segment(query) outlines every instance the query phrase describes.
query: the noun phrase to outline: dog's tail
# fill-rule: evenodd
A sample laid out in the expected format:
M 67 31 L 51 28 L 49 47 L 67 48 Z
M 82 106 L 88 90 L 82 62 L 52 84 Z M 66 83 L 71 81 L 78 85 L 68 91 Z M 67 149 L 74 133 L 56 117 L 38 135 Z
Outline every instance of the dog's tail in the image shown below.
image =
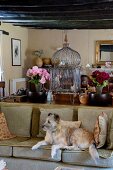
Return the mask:
M 95 143 L 94 143 L 90 145 L 89 148 L 89 152 L 94 161 L 96 162 L 97 159 L 99 159 L 99 155 L 97 150 L 96 147 Z

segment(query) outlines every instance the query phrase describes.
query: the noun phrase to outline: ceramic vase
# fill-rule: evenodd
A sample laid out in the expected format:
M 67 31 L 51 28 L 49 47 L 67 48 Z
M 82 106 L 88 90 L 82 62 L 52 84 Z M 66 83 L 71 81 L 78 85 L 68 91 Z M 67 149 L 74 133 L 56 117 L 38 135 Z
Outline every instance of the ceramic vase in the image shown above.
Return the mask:
M 47 95 L 46 92 L 42 91 L 43 92 L 37 92 L 27 91 L 27 94 L 29 102 L 36 103 L 46 103 L 47 99 Z
M 88 95 L 85 93 L 83 93 L 79 95 L 79 97 L 80 103 L 86 105 L 88 102 Z
M 91 105 L 100 106 L 105 106 L 113 104 L 112 103 L 112 98 L 110 94 L 108 93 L 102 93 L 98 94 L 100 93 L 90 92 L 88 95 L 89 104 Z
M 43 62 L 42 58 L 38 57 L 37 57 L 35 62 L 38 67 L 42 67 L 43 63 Z
M 50 65 L 51 63 L 51 59 L 49 58 L 43 58 L 43 64 L 46 65 Z

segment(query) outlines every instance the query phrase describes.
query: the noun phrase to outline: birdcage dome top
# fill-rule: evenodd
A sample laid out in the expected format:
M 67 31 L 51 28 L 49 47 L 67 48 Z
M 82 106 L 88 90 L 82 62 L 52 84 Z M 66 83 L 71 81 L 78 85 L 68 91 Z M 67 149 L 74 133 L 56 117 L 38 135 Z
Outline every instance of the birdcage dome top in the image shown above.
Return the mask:
M 69 44 L 67 43 L 67 39 L 65 36 L 65 43 L 63 44 L 63 48 L 55 52 L 52 57 L 52 62 L 54 66 L 78 66 L 80 64 L 81 60 L 80 54 L 76 51 L 69 47 Z

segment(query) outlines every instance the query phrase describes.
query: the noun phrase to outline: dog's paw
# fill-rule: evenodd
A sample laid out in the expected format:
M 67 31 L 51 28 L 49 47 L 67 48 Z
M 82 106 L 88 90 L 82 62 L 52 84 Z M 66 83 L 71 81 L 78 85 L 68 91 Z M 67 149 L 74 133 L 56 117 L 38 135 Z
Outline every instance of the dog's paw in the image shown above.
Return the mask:
M 39 148 L 41 146 L 37 144 L 33 146 L 32 149 L 33 150 L 35 150 Z
M 37 148 L 35 144 L 31 149 L 34 150 L 38 149 Z
M 51 156 L 52 158 L 56 158 L 57 154 L 57 149 L 55 145 L 52 146 Z
M 51 156 L 53 159 L 56 158 L 57 154 L 57 152 L 53 152 L 52 151 Z

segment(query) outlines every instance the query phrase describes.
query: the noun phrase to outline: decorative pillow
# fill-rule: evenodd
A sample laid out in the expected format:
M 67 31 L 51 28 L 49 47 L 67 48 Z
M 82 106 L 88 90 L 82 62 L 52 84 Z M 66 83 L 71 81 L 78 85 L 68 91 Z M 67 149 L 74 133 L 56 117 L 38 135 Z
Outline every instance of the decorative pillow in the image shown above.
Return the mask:
M 107 143 L 106 141 L 107 146 L 106 144 L 108 150 L 109 149 L 113 149 L 113 112 L 112 115 L 109 116 L 108 130 L 107 139 Z
M 108 119 L 107 114 L 103 112 L 97 117 L 97 118 L 94 129 L 94 137 L 97 147 L 98 148 L 102 147 L 102 145 L 103 147 L 106 141 L 107 135 Z
M 43 131 L 42 126 L 44 123 L 48 115 L 48 113 L 55 113 L 59 115 L 62 120 L 66 120 L 71 121 L 73 120 L 73 109 L 66 108 L 62 108 L 56 109 L 58 108 L 50 109 L 45 109 L 41 108 L 40 111 L 41 113 L 40 118 L 39 133 L 37 136 L 40 137 L 44 137 L 45 136 L 45 132 Z
M 8 128 L 7 123 L 5 118 L 4 113 L 1 112 L 0 115 L 0 140 L 10 139 L 16 137 L 16 136 L 11 134 Z

